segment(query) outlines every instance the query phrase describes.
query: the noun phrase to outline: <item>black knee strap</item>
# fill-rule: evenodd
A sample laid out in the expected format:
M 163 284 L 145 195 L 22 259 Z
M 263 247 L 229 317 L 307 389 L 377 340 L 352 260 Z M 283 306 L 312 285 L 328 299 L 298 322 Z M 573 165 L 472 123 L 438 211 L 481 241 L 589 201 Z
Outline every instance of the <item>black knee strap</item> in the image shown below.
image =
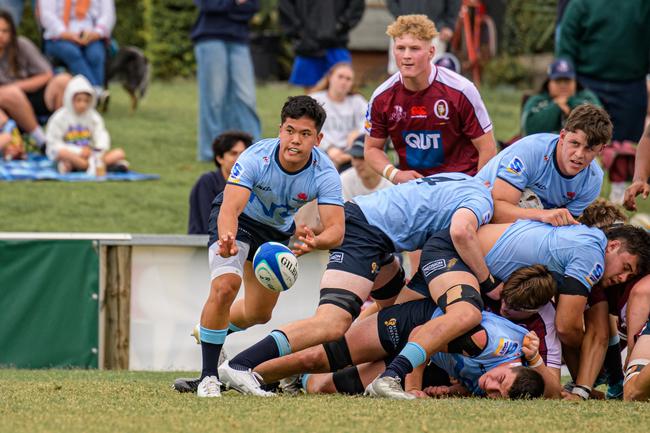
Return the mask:
M 376 300 L 384 300 L 392 298 L 398 295 L 403 287 L 405 283 L 405 274 L 404 269 L 400 267 L 398 271 L 394 277 L 383 286 L 371 292 L 371 296 Z
M 333 382 L 336 389 L 339 393 L 353 395 L 362 394 L 365 390 L 356 366 L 350 366 L 333 374 Z
M 319 305 L 332 304 L 339 307 L 351 314 L 353 320 L 357 318 L 360 313 L 363 302 L 356 294 L 347 290 L 332 288 L 323 288 L 320 292 L 320 298 Z
M 445 312 L 448 306 L 458 302 L 467 302 L 476 307 L 479 311 L 483 311 L 484 305 L 479 292 L 475 288 L 470 285 L 464 284 L 460 284 L 454 286 L 449 289 L 441 296 L 440 296 L 436 302 L 439 307 Z
M 324 343 L 323 345 L 330 367 L 330 371 L 335 372 L 353 364 L 351 358 L 345 337 L 333 342 Z
M 481 332 L 486 332 L 482 325 L 479 324 L 468 332 L 450 341 L 448 345 L 448 352 L 462 354 L 471 357 L 479 356 L 483 352 L 485 345 L 482 347 L 476 344 L 472 337 Z M 487 338 L 485 340 L 487 343 Z

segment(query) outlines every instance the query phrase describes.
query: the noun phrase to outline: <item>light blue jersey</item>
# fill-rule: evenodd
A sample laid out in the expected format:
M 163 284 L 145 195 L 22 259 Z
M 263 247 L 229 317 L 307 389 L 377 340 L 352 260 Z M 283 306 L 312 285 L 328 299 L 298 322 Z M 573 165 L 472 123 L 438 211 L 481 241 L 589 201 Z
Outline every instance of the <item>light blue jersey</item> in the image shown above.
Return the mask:
M 518 220 L 509 227 L 497 240 L 486 257 L 486 263 L 492 274 L 504 281 L 516 270 L 521 267 L 537 264 L 545 265 L 550 271 L 565 276 L 573 277 L 584 285 L 586 296 L 591 290 L 592 286 L 598 282 L 604 273 L 604 261 L 607 238 L 601 230 L 581 225 L 576 225 L 555 227 L 541 222 L 528 220 Z
M 487 333 L 488 339 L 487 344 L 481 354 L 475 357 L 468 357 L 460 354 L 438 353 L 431 356 L 431 361 L 444 370 L 452 377 L 457 379 L 471 392 L 475 395 L 484 395 L 483 391 L 478 385 L 478 379 L 486 372 L 506 362 L 520 362 L 523 354 L 522 349 L 524 336 L 528 333 L 527 329 L 513 323 L 509 320 L 489 312 L 482 312 L 482 319 L 481 324 Z M 444 314 L 439 308 L 433 314 L 432 319 Z
M 397 251 L 411 251 L 420 249 L 430 235 L 451 226 L 451 218 L 455 211 L 461 208 L 468 208 L 475 214 L 479 226 L 490 221 L 493 214 L 493 204 L 490 192 L 482 182 L 462 173 L 445 173 L 414 180 L 364 196 L 358 196 L 353 199 L 361 209 L 368 222 L 383 231 L 393 242 Z
M 279 138 L 262 140 L 245 150 L 239 157 L 233 167 L 227 183 L 245 187 L 251 190 L 251 195 L 243 213 L 259 222 L 286 232 L 290 230 L 294 221 L 294 216 L 300 207 L 317 198 L 319 205 L 343 205 L 342 190 L 339 174 L 328 157 L 315 147 L 312 151 L 310 162 L 300 171 L 292 173 L 287 172 L 281 167 L 278 159 L 279 149 Z
M 493 186 L 497 178 L 502 179 L 521 191 L 528 187 L 541 199 L 544 209 L 561 208 L 566 208 L 575 216 L 581 215 L 584 209 L 598 197 L 601 189 L 603 177 L 603 171 L 595 160 L 586 168 L 573 177 L 564 176 L 559 170 L 556 159 L 556 147 L 559 135 L 543 133 L 531 135 L 523 138 L 500 152 L 494 157 L 477 173 L 476 177 Z

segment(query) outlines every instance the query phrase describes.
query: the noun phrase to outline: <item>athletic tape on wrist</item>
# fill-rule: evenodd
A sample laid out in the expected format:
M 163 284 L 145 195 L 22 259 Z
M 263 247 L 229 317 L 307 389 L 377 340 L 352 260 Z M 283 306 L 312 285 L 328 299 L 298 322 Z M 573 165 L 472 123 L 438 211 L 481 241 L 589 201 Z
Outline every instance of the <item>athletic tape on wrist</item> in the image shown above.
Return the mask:
M 544 364 L 544 362 L 542 358 L 538 352 L 533 357 L 531 360 L 528 360 L 529 367 L 532 368 L 536 368 Z
M 395 169 L 395 167 L 391 164 L 387 164 L 384 168 L 382 172 L 382 176 L 385 178 L 388 178 L 388 173 L 390 169 Z
M 575 385 L 571 392 L 573 394 L 577 395 L 583 399 L 584 400 L 585 400 L 589 399 L 591 390 L 589 387 L 581 385 Z

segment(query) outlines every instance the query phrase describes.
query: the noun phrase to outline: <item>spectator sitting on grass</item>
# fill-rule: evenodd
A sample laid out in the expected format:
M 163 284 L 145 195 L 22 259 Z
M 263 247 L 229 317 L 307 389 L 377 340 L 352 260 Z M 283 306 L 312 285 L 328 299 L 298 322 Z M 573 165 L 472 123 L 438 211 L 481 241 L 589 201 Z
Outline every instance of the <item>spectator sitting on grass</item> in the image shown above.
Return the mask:
M 366 195 L 378 190 L 392 186 L 393 184 L 378 173 L 365 163 L 364 156 L 364 146 L 365 134 L 361 134 L 355 140 L 351 146 L 346 152 L 351 158 L 352 167 L 341 173 L 341 178 L 344 200 L 349 202 L 354 196 Z
M 0 9 L 0 107 L 14 120 L 21 129 L 29 134 L 39 148 L 43 149 L 45 145 L 45 135 L 36 117 L 48 117 L 55 110 L 61 106 L 63 93 L 66 85 L 70 79 L 70 75 L 66 73 L 54 75 L 49 63 L 34 44 L 28 38 L 17 36 L 15 26 L 11 14 L 5 10 Z
M 47 144 L 46 153 L 49 158 L 59 162 L 58 166 L 59 172 L 63 174 L 72 171 L 83 171 L 88 169 L 93 150 L 101 153 L 101 160 L 109 171 L 127 171 L 128 163 L 125 159 L 125 153 L 121 148 L 110 150 L 110 137 L 104 125 L 103 119 L 94 108 L 96 104 L 96 96 L 93 88 L 88 80 L 82 75 L 77 75 L 71 80 L 66 88 L 64 95 L 63 107 L 55 112 L 46 125 L 46 132 Z
M 560 133 L 572 109 L 583 103 L 590 103 L 598 106 L 602 106 L 597 96 L 589 90 L 582 87 L 576 79 L 575 69 L 569 60 L 557 59 L 548 67 L 548 78 L 544 83 L 540 92 L 530 97 L 523 106 L 521 123 L 523 136 L 539 133 Z
M 215 197 L 224 190 L 232 167 L 241 153 L 252 144 L 253 137 L 249 134 L 242 131 L 233 130 L 225 132 L 215 138 L 212 144 L 212 151 L 214 155 L 214 162 L 217 169 L 203 174 L 197 181 L 190 192 L 190 202 L 188 234 L 208 234 L 208 221 L 211 210 L 212 203 Z
M 326 152 L 338 169 L 349 163 L 351 158 L 345 151 L 348 142 L 358 135 L 363 129 L 367 104 L 366 99 L 354 90 L 354 72 L 350 63 L 346 62 L 339 62 L 331 67 L 324 78 L 318 82 L 310 95 L 320 103 L 328 114 L 322 129 L 323 138 L 319 147 L 322 151 Z
M 5 160 L 25 159 L 26 155 L 23 140 L 15 121 L 7 116 L 7 114 L 2 110 L 0 110 L 0 157 Z

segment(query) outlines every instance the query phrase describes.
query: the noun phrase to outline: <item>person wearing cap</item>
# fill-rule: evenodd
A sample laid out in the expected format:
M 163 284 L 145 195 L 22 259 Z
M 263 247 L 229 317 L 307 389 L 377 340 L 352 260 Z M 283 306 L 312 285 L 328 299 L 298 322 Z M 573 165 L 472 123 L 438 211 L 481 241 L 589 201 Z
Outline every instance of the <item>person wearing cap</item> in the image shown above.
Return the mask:
M 346 170 L 341 173 L 341 179 L 343 191 L 343 196 L 345 201 L 351 200 L 355 196 L 367 195 L 375 191 L 389 187 L 393 185 L 392 183 L 373 170 L 364 160 L 364 144 L 365 134 L 361 134 L 355 140 L 351 146 L 345 151 L 351 158 L 352 167 Z
M 538 133 L 558 133 L 563 127 L 572 109 L 583 103 L 590 103 L 598 106 L 602 106 L 597 96 L 591 91 L 582 87 L 576 79 L 575 69 L 570 61 L 565 59 L 557 59 L 548 66 L 548 78 L 542 86 L 540 93 L 532 96 L 526 101 L 522 111 L 521 127 L 523 136 Z

